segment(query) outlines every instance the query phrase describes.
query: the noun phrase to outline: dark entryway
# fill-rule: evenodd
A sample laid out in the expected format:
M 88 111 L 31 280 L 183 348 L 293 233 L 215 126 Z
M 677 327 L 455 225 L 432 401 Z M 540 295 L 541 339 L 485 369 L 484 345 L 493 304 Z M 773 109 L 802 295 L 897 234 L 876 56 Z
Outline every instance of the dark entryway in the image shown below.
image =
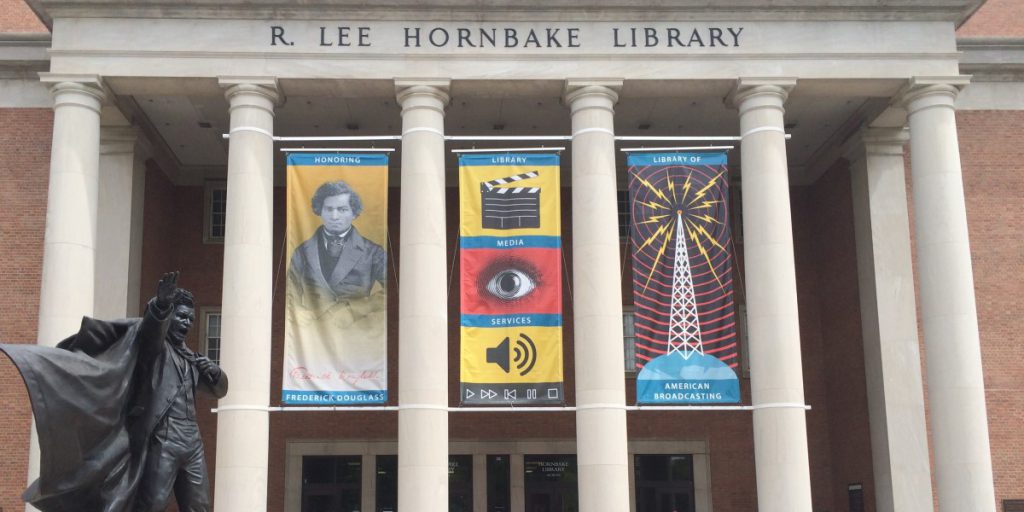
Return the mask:
M 634 463 L 636 512 L 695 512 L 693 472 L 693 460 L 691 455 L 634 455 Z
M 361 476 L 362 468 L 360 456 L 304 456 L 302 475 L 302 512 L 359 512 L 361 508 Z

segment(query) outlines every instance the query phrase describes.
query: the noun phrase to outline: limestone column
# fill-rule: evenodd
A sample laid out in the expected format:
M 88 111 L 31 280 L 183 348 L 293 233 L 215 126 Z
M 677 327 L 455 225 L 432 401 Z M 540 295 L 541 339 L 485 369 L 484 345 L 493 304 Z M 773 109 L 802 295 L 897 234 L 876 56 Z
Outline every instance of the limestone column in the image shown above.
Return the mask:
M 221 79 L 230 107 L 230 138 L 228 160 L 223 284 L 221 365 L 231 379 L 229 392 L 218 404 L 215 491 L 215 509 L 220 512 L 245 512 L 267 510 L 269 421 L 268 414 L 271 362 L 273 183 L 273 129 L 274 107 L 278 99 L 276 83 L 273 79 Z
M 43 74 L 41 82 L 50 84 L 54 103 L 54 115 L 41 281 L 39 319 L 37 341 L 40 345 L 53 346 L 62 339 L 78 331 L 83 316 L 94 314 L 94 266 L 96 251 L 100 140 L 100 110 L 106 96 L 98 76 Z M 39 467 L 38 440 L 32 428 L 29 457 L 29 483 L 38 477 Z
M 908 113 L 911 140 L 912 186 L 922 319 L 924 329 L 929 398 L 938 502 L 941 512 L 996 511 L 982 365 L 969 240 L 954 105 L 960 87 L 967 84 L 965 78 L 953 77 L 946 79 L 913 79 L 900 98 Z
M 97 237 L 95 278 L 97 285 L 94 292 L 95 316 L 104 319 L 123 318 L 129 316 L 130 261 L 132 248 L 133 220 L 133 211 L 141 205 L 134 204 L 135 154 L 136 132 L 131 126 L 105 126 L 101 126 Z
M 918 336 L 904 167 L 904 145 L 909 137 L 904 129 L 867 129 L 861 135 L 861 144 L 857 144 L 850 157 L 860 297 L 876 506 L 879 512 L 920 512 L 933 510 L 933 503 Z
M 616 163 L 613 116 L 621 81 L 570 82 L 566 84 L 565 102 L 570 108 L 572 123 L 572 208 L 573 277 L 578 485 L 580 510 L 590 512 L 618 512 L 630 510 L 625 391 L 623 375 L 622 312 L 618 224 L 616 202 Z
M 402 109 L 401 210 L 400 218 L 399 373 L 398 497 L 400 510 L 448 510 L 448 406 L 446 239 L 444 124 L 445 107 L 449 100 L 448 81 L 400 81 L 396 82 L 397 100 Z
M 759 512 L 811 512 L 811 499 L 798 311 L 783 106 L 796 80 L 790 79 L 740 79 L 731 95 L 740 117 L 743 201 L 744 262 L 748 316 L 756 478 Z

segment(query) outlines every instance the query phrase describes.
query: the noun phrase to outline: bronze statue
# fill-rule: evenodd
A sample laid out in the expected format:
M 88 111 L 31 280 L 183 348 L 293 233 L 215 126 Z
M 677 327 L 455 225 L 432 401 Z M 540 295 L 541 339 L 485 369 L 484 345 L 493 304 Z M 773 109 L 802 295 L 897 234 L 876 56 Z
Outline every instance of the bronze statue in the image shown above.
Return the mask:
M 226 373 L 206 357 L 187 348 L 183 342 L 195 318 L 193 294 L 177 287 L 178 272 L 164 274 L 158 285 L 156 297 L 150 300 L 143 318 L 111 321 L 83 318 L 80 331 L 52 348 L 33 345 L 0 345 L 0 350 L 11 358 L 24 379 L 32 405 L 41 452 L 40 476 L 23 494 L 24 499 L 44 512 L 152 512 L 165 510 L 173 491 L 182 512 L 204 512 L 210 509 L 207 471 L 196 419 L 195 392 L 200 389 L 218 398 L 225 396 L 228 384 Z

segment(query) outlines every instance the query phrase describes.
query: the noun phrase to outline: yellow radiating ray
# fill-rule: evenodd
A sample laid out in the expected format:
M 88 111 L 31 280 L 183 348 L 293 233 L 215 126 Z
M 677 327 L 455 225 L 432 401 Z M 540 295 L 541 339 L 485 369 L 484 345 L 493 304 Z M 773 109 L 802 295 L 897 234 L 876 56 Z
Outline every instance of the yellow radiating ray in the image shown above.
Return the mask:
M 725 172 L 724 170 L 710 180 L 707 185 L 697 192 L 694 197 L 693 201 L 689 202 L 692 204 L 704 197 L 705 193 L 713 186 L 715 185 L 717 181 Z
M 664 214 L 666 215 L 655 215 L 646 220 L 637 223 L 637 225 L 642 225 L 651 224 L 655 223 L 660 222 L 670 215 Z
M 721 224 L 721 222 L 708 214 L 702 215 L 693 215 L 693 218 L 706 222 L 710 223 Z
M 694 227 L 700 234 L 704 236 L 706 240 L 720 250 L 725 250 L 725 248 L 715 240 L 712 235 L 708 232 L 704 226 L 696 225 L 695 223 Z
M 680 199 L 680 203 L 684 203 L 691 188 L 691 177 L 693 176 L 688 174 L 685 182 L 683 186 L 683 194 Z
M 670 241 L 674 232 L 672 228 L 677 220 L 673 218 L 666 224 L 661 227 L 667 227 L 662 244 L 654 260 L 646 282 L 644 286 L 644 292 L 647 291 L 650 282 L 661 258 L 664 255 Z
M 674 183 L 672 176 L 669 175 L 667 178 L 667 183 L 672 195 L 673 204 L 677 204 L 678 200 L 676 196 L 676 191 Z M 668 171 L 666 167 L 666 175 L 668 175 Z
M 687 221 L 687 231 L 691 240 L 695 243 L 700 253 L 705 259 L 713 276 L 721 288 L 723 284 L 716 271 L 707 250 L 701 242 L 701 235 L 709 242 L 721 249 L 721 245 L 717 243 L 703 227 L 696 225 L 690 221 Z
M 692 210 L 704 209 L 708 209 L 717 204 L 721 204 L 721 201 L 717 200 L 710 201 L 704 200 L 701 205 L 690 208 Z
M 637 180 L 652 191 L 655 195 L 663 201 L 668 202 L 667 196 L 660 190 L 655 187 L 650 183 L 641 177 L 637 176 Z
M 668 229 L 669 224 L 663 224 L 648 238 L 636 249 L 636 253 L 642 251 L 645 247 L 649 245 L 660 236 L 664 232 Z
M 649 202 L 637 201 L 637 203 L 643 206 L 646 206 L 655 209 L 668 209 L 668 206 L 664 205 L 654 202 Z

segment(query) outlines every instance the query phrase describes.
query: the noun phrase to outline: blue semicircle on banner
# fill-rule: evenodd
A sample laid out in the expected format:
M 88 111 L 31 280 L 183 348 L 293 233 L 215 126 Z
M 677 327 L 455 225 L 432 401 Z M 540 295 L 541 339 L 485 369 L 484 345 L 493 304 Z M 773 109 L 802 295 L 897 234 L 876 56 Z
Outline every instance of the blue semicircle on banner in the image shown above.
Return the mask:
M 687 359 L 683 358 L 682 353 L 676 352 L 671 354 L 658 356 L 646 364 L 637 376 L 637 402 L 645 404 L 681 404 L 736 403 L 740 401 L 739 381 L 733 369 L 717 358 L 710 355 L 694 353 Z

